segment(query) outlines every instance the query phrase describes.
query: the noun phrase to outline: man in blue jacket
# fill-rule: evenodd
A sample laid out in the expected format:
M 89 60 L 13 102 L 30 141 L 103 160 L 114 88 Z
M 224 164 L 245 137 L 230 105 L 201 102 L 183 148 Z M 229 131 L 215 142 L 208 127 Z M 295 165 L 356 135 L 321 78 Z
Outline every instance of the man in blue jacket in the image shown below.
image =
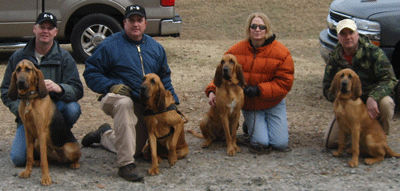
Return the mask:
M 89 88 L 95 92 L 106 96 L 100 98 L 100 106 L 103 111 L 114 119 L 114 127 L 112 130 L 109 124 L 103 124 L 98 130 L 88 133 L 82 140 L 82 145 L 86 147 L 94 143 L 99 143 L 107 149 L 117 153 L 118 175 L 129 181 L 138 181 L 144 177 L 136 167 L 135 161 L 134 157 L 139 156 L 148 136 L 144 121 L 144 109 L 141 105 L 139 100 L 140 86 L 143 80 L 144 75 L 150 73 L 155 73 L 160 77 L 166 89 L 171 91 L 176 103 L 180 103 L 171 83 L 170 70 L 168 64 L 164 48 L 157 42 L 149 36 L 144 33 L 147 23 L 145 10 L 142 6 L 136 5 L 126 7 L 125 18 L 123 21 L 124 26 L 124 30 L 114 34 L 103 41 L 86 61 L 86 67 L 83 75 Z
M 14 165 L 19 166 L 25 166 L 26 160 L 26 144 L 24 127 L 18 113 L 18 108 L 20 104 L 20 100 L 14 101 L 7 97 L 8 92 L 11 81 L 11 76 L 17 65 L 21 60 L 26 59 L 34 63 L 37 68 L 41 70 L 45 78 L 46 87 L 52 100 L 54 101 L 64 117 L 69 128 L 72 128 L 80 116 L 81 112 L 81 108 L 77 101 L 83 97 L 83 87 L 75 61 L 69 53 L 69 52 L 61 48 L 56 40 L 54 39 L 58 32 L 57 25 L 57 19 L 52 13 L 41 13 L 37 18 L 36 23 L 33 27 L 33 31 L 35 38 L 31 39 L 24 48 L 20 49 L 13 53 L 9 60 L 3 79 L 1 86 L 1 98 L 3 102 L 16 117 L 17 128 L 14 140 L 11 149 L 11 158 Z

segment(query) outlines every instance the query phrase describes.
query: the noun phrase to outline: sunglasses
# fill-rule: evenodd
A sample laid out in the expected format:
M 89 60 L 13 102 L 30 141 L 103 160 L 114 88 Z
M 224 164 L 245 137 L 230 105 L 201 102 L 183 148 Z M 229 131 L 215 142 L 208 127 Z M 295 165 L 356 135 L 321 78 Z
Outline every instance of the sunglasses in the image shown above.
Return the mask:
M 249 26 L 251 27 L 249 28 L 256 30 L 257 28 L 257 27 L 261 30 L 265 30 L 268 28 L 264 25 L 261 25 L 253 24 Z

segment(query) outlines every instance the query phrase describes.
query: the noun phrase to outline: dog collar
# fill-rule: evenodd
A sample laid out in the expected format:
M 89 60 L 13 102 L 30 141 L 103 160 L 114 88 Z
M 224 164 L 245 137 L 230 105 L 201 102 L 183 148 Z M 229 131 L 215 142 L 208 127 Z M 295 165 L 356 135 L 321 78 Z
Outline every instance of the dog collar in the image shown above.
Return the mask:
M 162 113 L 173 110 L 175 110 L 179 113 L 180 113 L 176 106 L 176 104 L 172 104 L 169 106 L 164 110 L 160 112 L 154 112 L 154 111 L 150 109 L 146 109 L 144 114 L 145 116 L 154 115 Z
M 18 94 L 18 97 L 21 99 L 33 99 L 37 97 L 38 96 L 31 97 L 29 97 L 37 93 L 35 92 L 37 91 L 31 91 L 29 92 L 28 92 L 25 94 L 24 95 Z

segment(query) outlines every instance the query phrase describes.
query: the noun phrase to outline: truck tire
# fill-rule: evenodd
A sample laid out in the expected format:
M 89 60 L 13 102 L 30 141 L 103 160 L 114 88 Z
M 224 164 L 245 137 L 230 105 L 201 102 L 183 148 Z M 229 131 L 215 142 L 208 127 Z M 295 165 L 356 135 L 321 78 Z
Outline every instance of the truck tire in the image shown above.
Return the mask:
M 105 14 L 97 13 L 95 14 L 91 14 L 82 18 L 75 26 L 71 34 L 71 45 L 75 55 L 78 62 L 84 62 L 92 53 L 95 47 L 103 41 L 104 39 L 112 34 L 122 30 L 122 27 L 118 21 L 112 17 Z

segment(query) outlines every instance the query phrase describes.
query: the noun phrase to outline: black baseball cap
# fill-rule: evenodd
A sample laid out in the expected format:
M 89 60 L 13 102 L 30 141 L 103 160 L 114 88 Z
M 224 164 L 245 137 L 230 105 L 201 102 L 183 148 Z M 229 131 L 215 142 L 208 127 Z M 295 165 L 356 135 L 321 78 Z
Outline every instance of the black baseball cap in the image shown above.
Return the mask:
M 146 18 L 146 13 L 144 7 L 143 7 L 139 5 L 131 5 L 126 8 L 125 14 L 125 18 L 127 18 L 134 14 L 136 14 Z
M 38 15 L 35 25 L 36 24 L 40 24 L 45 21 L 49 21 L 55 26 L 53 27 L 57 27 L 57 19 L 52 13 L 44 12 L 43 12 Z

